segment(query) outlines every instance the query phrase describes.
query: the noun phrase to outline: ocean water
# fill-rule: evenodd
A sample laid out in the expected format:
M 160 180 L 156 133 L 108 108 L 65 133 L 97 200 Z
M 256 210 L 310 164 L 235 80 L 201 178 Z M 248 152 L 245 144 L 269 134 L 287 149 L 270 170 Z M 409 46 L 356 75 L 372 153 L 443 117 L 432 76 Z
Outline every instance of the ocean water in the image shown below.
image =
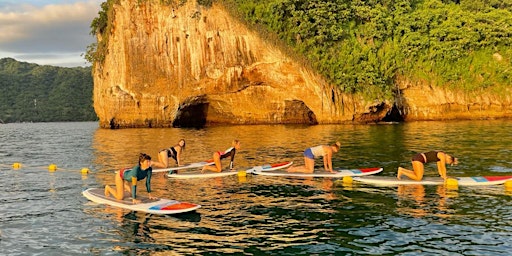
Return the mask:
M 242 146 L 235 159 L 235 167 L 240 170 L 254 165 L 291 160 L 298 164 L 303 164 L 302 153 L 306 147 L 340 141 L 343 147 L 333 158 L 333 166 L 346 168 L 383 167 L 382 176 L 395 176 L 398 166 L 411 167 L 410 158 L 414 153 L 437 149 L 456 155 L 460 161 L 459 166 L 447 167 L 450 176 L 512 175 L 512 120 L 481 121 L 421 122 L 380 125 L 321 125 L 315 126 L 279 125 L 230 126 L 195 129 L 131 129 L 111 130 L 99 129 L 95 122 L 0 124 L 0 255 L 213 255 L 224 254 L 247 255 L 509 255 L 512 250 L 512 192 L 503 186 L 446 188 L 442 186 L 416 186 L 382 187 L 355 183 L 347 185 L 330 178 L 307 179 L 255 176 L 189 180 L 170 180 L 163 174 L 154 175 L 152 183 L 153 195 L 201 204 L 202 208 L 192 213 L 164 216 L 133 212 L 90 202 L 80 194 L 85 189 L 114 183 L 114 170 L 135 165 L 138 153 L 145 152 L 157 159 L 157 152 L 185 138 L 187 142 L 183 163 L 193 162 L 211 158 L 213 152 L 228 148 L 232 139 L 240 139 Z M 435 164 L 426 166 L 425 176 L 437 176 Z M 48 171 L 49 164 L 57 165 L 57 171 Z M 12 163 L 21 163 L 21 169 L 12 169 Z M 82 175 L 81 168 L 90 168 L 90 173 Z M 322 167 L 321 160 L 317 160 L 317 167 Z M 142 184 L 139 193 L 146 193 Z

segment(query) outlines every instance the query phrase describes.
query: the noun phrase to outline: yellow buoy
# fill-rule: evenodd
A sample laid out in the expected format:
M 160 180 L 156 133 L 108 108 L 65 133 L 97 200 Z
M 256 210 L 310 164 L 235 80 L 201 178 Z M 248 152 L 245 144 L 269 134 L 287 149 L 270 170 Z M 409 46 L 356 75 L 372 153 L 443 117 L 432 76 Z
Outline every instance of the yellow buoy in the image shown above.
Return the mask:
M 456 190 L 458 189 L 458 181 L 456 179 L 452 178 L 447 178 L 445 182 L 446 187 L 447 189 Z
M 246 177 L 247 175 L 246 171 L 244 170 L 240 171 L 239 170 L 237 174 L 238 176 L 239 177 Z
M 458 181 L 456 179 L 452 178 L 448 178 L 445 180 L 445 184 L 448 186 L 458 186 Z
M 512 180 L 509 180 L 504 183 L 505 188 L 510 189 L 512 189 Z
M 12 168 L 17 169 L 21 168 L 21 164 L 18 162 L 16 162 L 12 164 Z
M 57 169 L 57 165 L 53 164 L 51 164 L 48 166 L 48 170 L 51 171 L 56 171 Z
M 245 176 L 238 176 L 238 179 L 239 183 L 243 183 L 247 182 L 247 177 Z
M 82 168 L 81 171 L 82 174 L 86 174 L 90 172 L 91 171 L 87 168 Z
M 344 176 L 343 179 L 343 183 L 346 184 L 351 184 L 353 182 L 353 178 L 350 176 Z

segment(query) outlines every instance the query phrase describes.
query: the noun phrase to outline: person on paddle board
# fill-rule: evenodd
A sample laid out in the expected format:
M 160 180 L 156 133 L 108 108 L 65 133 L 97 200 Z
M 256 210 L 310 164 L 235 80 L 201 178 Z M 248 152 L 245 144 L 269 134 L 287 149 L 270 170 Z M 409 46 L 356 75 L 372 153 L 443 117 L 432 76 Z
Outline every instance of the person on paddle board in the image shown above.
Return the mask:
M 233 140 L 232 145 L 231 147 L 224 151 L 220 151 L 216 152 L 213 153 L 213 158 L 215 165 L 213 166 L 204 166 L 202 169 L 203 173 L 206 169 L 207 170 L 215 172 L 221 172 L 222 170 L 221 160 L 229 157 L 231 158 L 229 168 L 230 166 L 230 170 L 233 170 L 234 158 L 237 150 L 239 150 L 241 145 L 240 141 L 236 140 Z
M 168 168 L 169 166 L 169 159 L 171 158 L 175 160 L 177 166 L 181 166 L 181 155 L 184 150 L 185 150 L 186 144 L 184 139 L 181 139 L 177 144 L 169 148 L 163 149 L 158 153 L 158 163 L 154 163 L 155 167 L 162 168 Z
M 420 181 L 423 177 L 424 173 L 424 164 L 431 162 L 436 162 L 439 174 L 443 179 L 447 178 L 446 164 L 454 165 L 458 165 L 458 159 L 451 155 L 447 154 L 442 151 L 431 151 L 423 153 L 418 153 L 412 157 L 412 161 L 413 171 L 400 167 L 398 167 L 397 177 L 400 181 L 402 174 L 414 180 Z
M 146 179 L 146 187 L 149 199 L 154 199 L 156 198 L 151 196 L 151 187 L 150 185 L 151 181 L 152 169 L 151 165 L 152 165 L 151 157 L 144 153 L 139 154 L 139 161 L 138 165 L 130 169 L 126 168 L 121 170 L 115 174 L 115 189 L 106 184 L 105 189 L 105 196 L 113 195 L 116 199 L 120 200 L 124 200 L 124 190 L 131 192 L 132 196 L 132 203 L 140 203 L 141 201 L 136 199 L 136 193 L 137 181 L 141 180 Z
M 339 151 L 341 144 L 339 141 L 331 145 L 321 145 L 309 148 L 304 151 L 304 159 L 305 165 L 303 166 L 289 167 L 286 171 L 291 172 L 314 173 L 314 163 L 315 165 L 314 159 L 318 157 L 322 157 L 324 164 L 324 169 L 334 174 L 332 163 L 332 157 L 333 153 L 335 153 Z

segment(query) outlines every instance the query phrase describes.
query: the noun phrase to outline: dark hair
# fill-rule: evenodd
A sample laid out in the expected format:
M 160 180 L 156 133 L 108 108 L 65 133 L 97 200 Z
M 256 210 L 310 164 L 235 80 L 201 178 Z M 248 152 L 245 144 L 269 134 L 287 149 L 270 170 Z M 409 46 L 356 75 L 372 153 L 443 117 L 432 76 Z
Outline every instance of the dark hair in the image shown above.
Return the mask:
M 144 153 L 140 153 L 139 158 L 139 166 L 143 161 L 147 160 L 151 160 L 151 156 L 148 155 Z

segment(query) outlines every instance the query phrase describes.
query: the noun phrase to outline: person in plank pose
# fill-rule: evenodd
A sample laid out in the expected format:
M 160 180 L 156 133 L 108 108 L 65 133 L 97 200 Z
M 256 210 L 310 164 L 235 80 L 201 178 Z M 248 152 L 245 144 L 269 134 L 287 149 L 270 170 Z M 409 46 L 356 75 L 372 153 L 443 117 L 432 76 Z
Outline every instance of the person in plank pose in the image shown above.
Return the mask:
M 423 177 L 424 173 L 424 164 L 431 162 L 436 162 L 439 174 L 443 179 L 447 178 L 446 164 L 454 165 L 458 165 L 458 159 L 453 156 L 446 153 L 442 151 L 431 151 L 423 153 L 418 153 L 412 157 L 412 165 L 413 169 L 412 171 L 401 167 L 398 167 L 397 177 L 400 181 L 402 174 L 414 180 L 420 181 Z
M 124 200 L 124 190 L 131 192 L 132 196 L 132 201 L 134 204 L 142 202 L 136 199 L 136 193 L 137 181 L 141 180 L 146 179 L 146 187 L 149 199 L 154 199 L 156 198 L 151 196 L 151 186 L 152 164 L 151 157 L 144 153 L 139 154 L 139 160 L 138 165 L 130 169 L 126 168 L 119 171 L 115 173 L 115 189 L 108 185 L 105 186 L 105 196 L 113 195 L 116 199 L 120 200 Z
M 314 163 L 315 165 L 314 159 L 318 157 L 322 157 L 324 164 L 324 169 L 334 174 L 332 163 L 332 157 L 333 153 L 335 153 L 339 151 L 341 144 L 339 141 L 331 145 L 321 145 L 309 148 L 304 151 L 304 159 L 305 165 L 301 166 L 292 166 L 287 169 L 288 172 L 293 172 L 314 173 Z
M 213 160 L 215 164 L 214 166 L 205 166 L 201 169 L 203 173 L 206 169 L 207 170 L 215 172 L 221 172 L 222 170 L 221 160 L 229 157 L 231 158 L 229 167 L 231 171 L 232 170 L 234 166 L 234 159 L 236 152 L 236 151 L 240 149 L 241 144 L 239 140 L 233 140 L 232 145 L 231 147 L 224 151 L 218 151 L 213 153 Z
M 185 149 L 186 145 L 185 139 L 181 139 L 177 144 L 171 147 L 164 149 L 161 150 L 158 154 L 158 163 L 154 163 L 155 167 L 162 168 L 168 168 L 169 166 L 169 159 L 171 158 L 175 160 L 177 166 L 181 166 L 181 157 L 182 153 Z

